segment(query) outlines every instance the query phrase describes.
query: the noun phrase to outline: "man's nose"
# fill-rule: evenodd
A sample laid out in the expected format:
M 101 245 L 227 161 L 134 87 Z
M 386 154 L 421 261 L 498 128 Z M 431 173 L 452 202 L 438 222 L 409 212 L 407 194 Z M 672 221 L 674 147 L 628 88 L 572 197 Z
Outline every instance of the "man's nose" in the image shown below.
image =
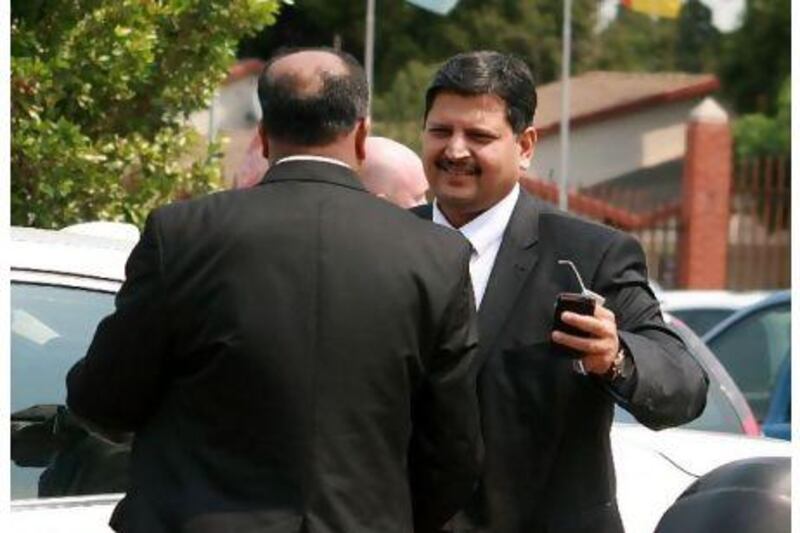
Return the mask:
M 450 159 L 457 159 L 464 158 L 469 156 L 469 152 L 466 140 L 463 135 L 457 134 L 453 134 L 448 140 L 445 151 L 445 155 Z

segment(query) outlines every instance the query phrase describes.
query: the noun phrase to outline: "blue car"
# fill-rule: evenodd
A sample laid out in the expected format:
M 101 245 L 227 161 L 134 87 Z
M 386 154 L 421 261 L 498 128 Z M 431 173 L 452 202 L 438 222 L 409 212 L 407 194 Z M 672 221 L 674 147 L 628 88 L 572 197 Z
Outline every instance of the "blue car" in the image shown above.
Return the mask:
M 790 370 L 791 336 L 790 328 L 791 316 L 791 301 L 790 290 L 777 292 L 758 302 L 735 313 L 706 333 L 702 339 L 714 353 L 743 392 L 765 434 L 789 439 L 791 431 L 790 410 L 791 385 Z
M 785 360 L 780 369 L 777 382 L 772 395 L 768 412 L 762 426 L 763 434 L 769 437 L 787 440 L 791 440 L 791 359 L 789 355 Z

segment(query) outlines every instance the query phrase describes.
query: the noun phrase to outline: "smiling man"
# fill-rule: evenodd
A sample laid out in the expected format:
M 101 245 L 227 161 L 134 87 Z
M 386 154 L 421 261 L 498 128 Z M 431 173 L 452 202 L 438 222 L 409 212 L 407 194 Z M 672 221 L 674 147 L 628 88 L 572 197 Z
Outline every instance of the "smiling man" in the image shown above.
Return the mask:
M 483 477 L 470 504 L 448 524 L 450 531 L 620 533 L 623 529 L 616 503 L 614 471 L 609 439 L 615 401 L 646 425 L 658 429 L 688 422 L 703 412 L 708 380 L 679 337 L 664 324 L 658 304 L 647 283 L 645 257 L 637 241 L 624 233 L 568 215 L 522 192 L 518 179 L 533 157 L 536 137 L 532 123 L 537 100 L 532 74 L 522 60 L 492 51 L 462 53 L 448 60 L 436 74 L 426 94 L 423 161 L 435 202 L 415 209 L 416 214 L 460 231 L 473 245 L 470 270 L 479 317 L 480 359 L 483 363 L 478 386 L 486 455 Z M 564 322 L 586 333 L 584 338 L 552 330 L 554 303 L 559 292 L 580 290 L 570 270 L 558 264 L 559 260 L 572 260 L 589 289 L 605 298 L 592 316 L 563 315 Z M 574 350 L 578 364 L 564 355 L 563 346 Z

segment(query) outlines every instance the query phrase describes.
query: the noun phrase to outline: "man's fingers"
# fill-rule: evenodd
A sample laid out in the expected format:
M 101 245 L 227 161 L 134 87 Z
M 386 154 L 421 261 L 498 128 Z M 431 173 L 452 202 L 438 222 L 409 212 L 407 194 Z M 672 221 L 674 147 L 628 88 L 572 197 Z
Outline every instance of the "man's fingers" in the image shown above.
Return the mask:
M 552 340 L 557 343 L 583 353 L 600 353 L 608 351 L 610 347 L 609 342 L 604 338 L 598 338 L 594 337 L 590 338 L 579 337 L 571 335 L 558 331 L 552 331 Z
M 596 304 L 594 316 L 597 318 L 610 320 L 616 322 L 615 314 L 609 309 L 600 304 Z
M 561 316 L 562 321 L 586 333 L 589 337 L 581 337 L 570 335 L 560 331 L 552 331 L 552 340 L 557 343 L 583 354 L 581 361 L 586 372 L 597 374 L 604 374 L 611 365 L 618 350 L 617 330 L 614 312 L 598 304 L 595 308 L 594 316 L 588 316 L 566 311 Z
M 607 317 L 600 318 L 595 316 L 580 315 L 569 311 L 562 313 L 562 319 L 565 323 L 573 326 L 595 337 L 602 337 L 611 335 L 613 322 L 609 321 Z

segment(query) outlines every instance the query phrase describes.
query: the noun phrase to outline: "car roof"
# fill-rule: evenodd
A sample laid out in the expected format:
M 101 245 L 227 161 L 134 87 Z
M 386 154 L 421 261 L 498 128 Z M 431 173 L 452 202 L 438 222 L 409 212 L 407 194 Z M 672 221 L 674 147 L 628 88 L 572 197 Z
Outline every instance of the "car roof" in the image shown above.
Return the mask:
M 136 242 L 131 235 L 118 238 L 84 234 L 68 230 L 50 230 L 31 228 L 11 227 L 11 241 L 10 266 L 12 270 L 21 270 L 69 274 L 118 281 L 124 280 L 125 275 L 124 268 L 127 258 Z
M 755 291 L 737 292 L 722 290 L 671 290 L 659 292 L 658 297 L 663 309 L 669 311 L 697 309 L 725 309 L 736 310 L 753 304 L 772 294 L 770 291 Z
M 707 343 L 716 337 L 722 332 L 728 329 L 734 324 L 739 322 L 745 317 L 766 308 L 791 302 L 791 291 L 787 289 L 775 292 L 751 305 L 744 307 L 722 321 L 707 332 L 702 336 L 702 340 Z

